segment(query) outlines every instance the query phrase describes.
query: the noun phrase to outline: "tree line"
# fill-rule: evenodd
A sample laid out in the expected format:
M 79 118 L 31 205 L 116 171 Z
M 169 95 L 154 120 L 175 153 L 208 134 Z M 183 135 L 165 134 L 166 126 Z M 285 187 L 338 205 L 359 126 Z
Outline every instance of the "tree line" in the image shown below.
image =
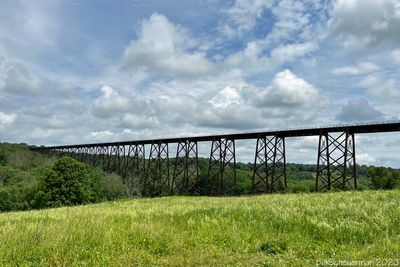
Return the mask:
M 25 210 L 85 204 L 135 196 L 140 196 L 140 188 L 129 188 L 120 176 L 116 174 L 105 173 L 99 167 L 94 168 L 84 163 L 75 160 L 69 157 L 55 158 L 30 151 L 25 144 L 12 144 L 0 143 L 0 211 Z M 362 166 L 357 165 L 358 182 L 360 190 L 371 189 L 394 189 L 400 187 L 400 170 L 386 167 Z M 281 192 L 314 192 L 316 165 L 306 164 L 287 164 L 287 173 L 288 187 Z M 236 195 L 250 194 L 252 185 L 253 163 L 237 163 L 236 172 L 237 181 L 234 189 L 231 194 Z M 199 157 L 199 177 L 201 183 L 208 176 L 208 159 Z

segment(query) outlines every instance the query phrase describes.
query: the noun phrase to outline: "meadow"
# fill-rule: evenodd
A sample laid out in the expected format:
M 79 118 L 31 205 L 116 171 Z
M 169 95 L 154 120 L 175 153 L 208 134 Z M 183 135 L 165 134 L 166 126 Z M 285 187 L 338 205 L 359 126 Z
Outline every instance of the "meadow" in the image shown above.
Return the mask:
M 281 194 L 257 196 L 229 197 L 170 197 L 121 200 L 90 205 L 30 211 L 0 213 L 0 266 L 283 266 L 315 266 L 317 260 L 327 259 L 344 260 L 374 260 L 385 259 L 400 260 L 400 190 L 373 191 L 296 194 Z

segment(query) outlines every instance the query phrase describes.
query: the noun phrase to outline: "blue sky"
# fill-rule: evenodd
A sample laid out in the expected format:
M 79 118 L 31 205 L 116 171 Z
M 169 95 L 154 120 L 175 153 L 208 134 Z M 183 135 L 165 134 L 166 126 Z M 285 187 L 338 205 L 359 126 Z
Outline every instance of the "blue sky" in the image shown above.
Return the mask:
M 400 78 L 400 0 L 345 0 L 327 1 L 323 0 L 293 1 L 256 0 L 142 1 L 125 0 L 107 1 L 2 0 L 0 12 L 0 140 L 44 145 L 146 139 L 156 137 L 248 131 L 259 129 L 287 128 L 368 121 L 399 120 Z M 359 163 L 400 167 L 400 134 L 377 134 L 357 136 Z M 313 163 L 316 157 L 317 137 L 288 139 L 288 161 Z M 254 142 L 238 143 L 239 160 L 250 161 L 254 153 Z M 202 154 L 207 155 L 209 147 L 202 145 Z

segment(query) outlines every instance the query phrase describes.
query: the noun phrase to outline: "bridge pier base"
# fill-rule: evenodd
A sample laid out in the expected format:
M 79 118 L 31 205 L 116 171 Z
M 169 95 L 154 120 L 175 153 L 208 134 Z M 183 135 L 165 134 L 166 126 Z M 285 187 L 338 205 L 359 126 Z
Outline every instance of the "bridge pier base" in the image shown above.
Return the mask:
M 355 140 L 354 133 L 344 132 L 334 135 L 326 132 L 319 135 L 319 141 L 317 162 L 316 185 L 316 191 L 321 191 L 330 190 L 336 188 L 344 190 L 347 189 L 356 189 L 357 186 L 356 171 Z
M 287 186 L 286 175 L 286 167 L 285 144 L 285 138 L 283 137 L 276 136 L 270 137 L 265 136 L 257 138 L 255 157 L 253 174 L 252 185 L 252 194 L 263 193 L 272 193 L 281 190 Z
M 208 171 L 208 176 L 206 180 L 205 186 L 205 190 L 207 195 L 223 195 L 231 192 L 236 184 L 236 164 L 235 145 L 235 141 L 233 138 L 232 140 L 224 138 L 212 140 Z

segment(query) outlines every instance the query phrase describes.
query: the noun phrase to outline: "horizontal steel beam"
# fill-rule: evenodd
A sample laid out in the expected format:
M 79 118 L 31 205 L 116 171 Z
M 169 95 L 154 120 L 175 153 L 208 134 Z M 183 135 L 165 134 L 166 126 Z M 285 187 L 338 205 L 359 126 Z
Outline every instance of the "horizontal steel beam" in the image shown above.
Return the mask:
M 344 132 L 356 134 L 363 133 L 372 133 L 393 132 L 400 131 L 400 121 L 387 121 L 385 122 L 381 122 L 365 124 L 352 124 L 317 127 L 304 128 L 280 130 L 273 130 L 253 132 L 239 133 L 215 135 L 170 138 L 129 141 L 117 142 L 84 144 L 74 145 L 68 145 L 45 147 L 55 149 L 68 148 L 74 148 L 87 147 L 133 145 L 142 145 L 158 143 L 176 143 L 185 141 L 196 142 L 209 142 L 217 139 L 240 140 L 257 139 L 266 136 L 291 137 L 318 136 L 325 133 L 340 132 Z M 33 145 L 32 149 L 36 149 Z

